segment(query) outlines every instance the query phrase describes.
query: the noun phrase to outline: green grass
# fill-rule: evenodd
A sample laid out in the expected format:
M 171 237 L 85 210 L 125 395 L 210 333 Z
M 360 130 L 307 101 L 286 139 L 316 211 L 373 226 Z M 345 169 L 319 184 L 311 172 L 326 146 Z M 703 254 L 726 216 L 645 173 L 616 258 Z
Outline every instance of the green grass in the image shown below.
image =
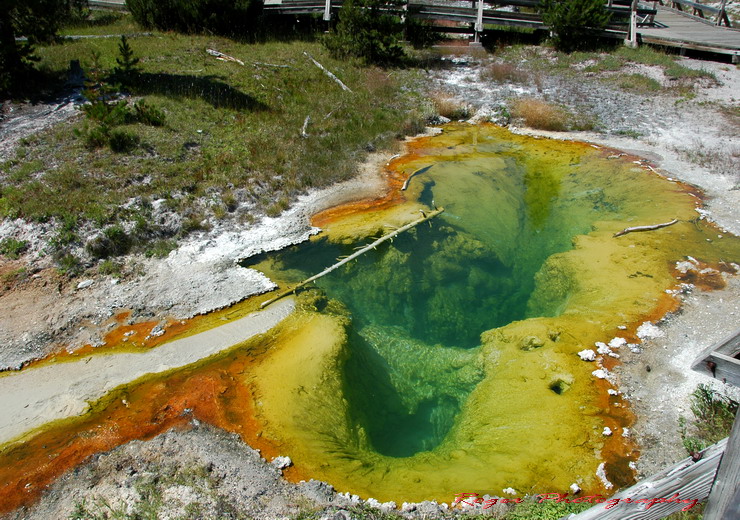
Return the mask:
M 123 34 L 129 34 L 145 32 L 133 19 L 130 13 L 115 12 L 99 10 L 86 10 L 81 17 L 77 17 L 66 24 L 58 33 L 63 36 L 78 35 L 100 35 Z
M 621 89 L 642 94 L 648 94 L 661 91 L 662 87 L 658 81 L 642 74 L 629 74 L 629 75 L 609 77 L 609 82 L 613 83 Z
M 140 62 L 141 74 L 130 89 L 133 94 L 143 97 L 147 105 L 166 114 L 163 127 L 132 123 L 119 126 L 121 146 L 112 148 L 86 146 L 87 126 L 96 124 L 81 116 L 24 140 L 15 158 L 0 165 L 0 217 L 22 217 L 26 219 L 89 222 L 101 229 L 149 216 L 146 211 L 122 209 L 121 205 L 131 198 L 164 199 L 187 220 L 182 234 L 203 228 L 203 221 L 229 217 L 238 204 L 233 193 L 240 192 L 240 219 L 248 221 L 260 214 L 279 215 L 300 193 L 352 177 L 369 149 L 394 148 L 397 139 L 422 126 L 421 95 L 407 87 L 419 74 L 411 70 L 388 71 L 360 66 L 356 61 L 331 59 L 317 43 L 283 42 L 248 44 L 217 37 L 160 33 L 128 40 Z M 79 60 L 85 72 L 98 68 L 103 74 L 115 67 L 119 39 L 74 40 L 37 49 L 41 69 L 52 76 L 62 74 L 71 60 Z M 354 91 L 344 92 L 303 54 L 306 50 Z M 244 60 L 245 66 L 217 60 L 205 52 L 212 48 Z M 156 257 L 164 254 L 171 244 L 161 242 L 146 250 Z M 154 223 L 148 240 L 169 240 L 176 237 L 160 235 Z M 306 115 L 311 118 L 305 139 L 300 134 Z M 218 202 L 206 209 L 199 202 L 207 197 Z M 118 28 L 119 19 L 111 26 L 95 26 L 98 30 Z
M 526 59 L 527 67 L 534 71 L 563 74 L 570 76 L 581 73 L 575 69 L 577 65 L 592 62 L 582 67 L 583 71 L 589 73 L 617 72 L 629 64 L 639 64 L 662 67 L 666 76 L 671 79 L 688 81 L 704 78 L 716 80 L 716 76 L 711 72 L 704 70 L 697 70 L 680 65 L 675 56 L 662 52 L 648 46 L 641 46 L 635 49 L 621 46 L 599 52 L 576 52 L 570 53 L 554 52 L 548 57 L 539 48 L 520 46 L 512 46 L 498 55 L 507 61 L 518 63 Z M 653 91 L 654 84 L 648 91 Z

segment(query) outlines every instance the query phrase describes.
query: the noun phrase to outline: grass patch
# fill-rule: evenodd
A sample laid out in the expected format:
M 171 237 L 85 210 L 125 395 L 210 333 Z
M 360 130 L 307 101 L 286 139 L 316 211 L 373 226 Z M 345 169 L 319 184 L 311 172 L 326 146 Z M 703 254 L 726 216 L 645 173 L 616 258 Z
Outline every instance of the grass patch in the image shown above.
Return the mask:
M 456 121 L 468 119 L 471 115 L 470 107 L 466 104 L 443 92 L 437 92 L 432 94 L 432 100 L 436 111 L 440 116 L 445 117 L 451 120 Z
M 525 97 L 514 100 L 510 106 L 510 110 L 512 117 L 519 119 L 527 126 L 531 128 L 552 131 L 563 131 L 567 129 L 567 125 L 569 114 L 563 108 L 539 99 Z
M 28 242 L 10 237 L 0 240 L 0 255 L 3 255 L 10 259 L 17 259 L 28 249 Z
M 14 159 L 1 164 L 0 215 L 43 221 L 74 215 L 79 226 L 90 222 L 98 229 L 124 225 L 147 213 L 140 209 L 124 208 L 124 203 L 138 197 L 150 200 L 165 199 L 167 207 L 175 208 L 186 223 L 180 235 L 206 226 L 210 213 L 197 219 L 187 216 L 201 212 L 209 193 L 225 193 L 224 210 L 215 210 L 216 216 L 229 219 L 237 205 L 233 193 L 239 192 L 239 211 L 232 214 L 247 222 L 252 216 L 281 213 L 299 193 L 352 177 L 369 150 L 393 148 L 406 131 L 414 132 L 423 126 L 422 96 L 408 86 L 416 81 L 418 73 L 412 70 L 385 71 L 361 66 L 356 60 L 332 60 L 316 42 L 294 42 L 242 43 L 219 37 L 157 33 L 150 37 L 129 38 L 128 43 L 139 60 L 140 73 L 128 89 L 133 96 L 127 108 L 137 121 L 124 121 L 99 139 L 110 146 L 91 146 L 89 133 L 92 121 L 79 117 L 28 138 Z M 63 74 L 71 60 L 79 60 L 84 70 L 112 71 L 117 65 L 119 39 L 74 40 L 38 48 L 39 67 L 50 74 Z M 344 92 L 303 54 L 306 50 L 354 91 Z M 244 60 L 245 66 L 216 60 L 205 52 L 209 47 Z M 171 240 L 155 231 L 133 241 Z M 155 248 L 144 247 L 156 257 L 167 249 L 161 241 Z M 299 135 L 305 118 L 311 115 L 307 139 Z M 116 25 L 94 27 L 112 32 Z
M 645 75 L 636 73 L 623 76 L 615 76 L 608 79 L 620 88 L 627 91 L 643 94 L 646 94 L 658 92 L 662 90 L 662 85 L 656 80 Z
M 504 83 L 508 82 L 513 83 L 527 83 L 530 77 L 528 72 L 522 69 L 517 65 L 510 63 L 493 63 L 484 68 L 480 74 L 481 79 L 498 83 Z
M 690 420 L 680 416 L 679 423 L 679 429 L 684 447 L 689 455 L 698 452 L 728 436 L 738 410 L 738 402 L 718 392 L 708 385 L 700 384 L 691 396 L 691 410 L 694 417 Z
M 134 20 L 130 13 L 114 12 L 99 10 L 84 10 L 81 15 L 70 20 L 58 33 L 63 36 L 78 35 L 95 35 L 128 34 L 144 31 Z

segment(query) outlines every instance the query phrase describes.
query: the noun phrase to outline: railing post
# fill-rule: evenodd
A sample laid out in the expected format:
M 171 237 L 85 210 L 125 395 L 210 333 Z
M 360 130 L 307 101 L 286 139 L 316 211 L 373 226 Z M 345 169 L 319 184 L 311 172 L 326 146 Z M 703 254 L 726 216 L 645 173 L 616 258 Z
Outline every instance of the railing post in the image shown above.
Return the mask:
M 720 26 L 722 25 L 723 20 L 726 16 L 726 12 L 725 10 L 726 4 L 726 0 L 722 0 L 716 20 L 715 25 Z
M 323 20 L 327 22 L 331 20 L 331 0 L 326 0 L 325 5 L 325 7 L 323 16 Z
M 628 31 L 628 37 L 625 41 L 625 45 L 631 48 L 638 48 L 637 33 L 637 12 L 638 0 L 632 0 L 631 8 L 630 25 Z
M 478 0 L 477 7 L 477 16 L 474 28 L 475 33 L 474 34 L 474 43 L 479 44 L 480 42 L 480 34 L 483 30 L 483 4 L 484 4 L 483 0 Z

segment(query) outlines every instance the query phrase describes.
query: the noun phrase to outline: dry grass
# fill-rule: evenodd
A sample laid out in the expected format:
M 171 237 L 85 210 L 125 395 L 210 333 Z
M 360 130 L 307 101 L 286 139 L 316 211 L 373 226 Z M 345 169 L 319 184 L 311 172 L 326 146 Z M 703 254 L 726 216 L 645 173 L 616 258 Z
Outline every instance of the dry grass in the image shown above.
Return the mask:
M 464 120 L 469 118 L 471 114 L 471 108 L 466 104 L 461 102 L 450 95 L 443 92 L 434 92 L 431 96 L 433 102 L 436 110 L 439 115 L 455 121 Z
M 562 108 L 542 100 L 527 97 L 515 99 L 511 104 L 510 108 L 511 114 L 514 118 L 519 119 L 528 127 L 536 129 L 554 131 L 562 131 L 566 130 L 569 117 L 568 113 Z
M 482 70 L 480 74 L 481 79 L 498 83 L 529 83 L 530 77 L 528 72 L 519 68 L 517 65 L 510 63 L 493 63 Z

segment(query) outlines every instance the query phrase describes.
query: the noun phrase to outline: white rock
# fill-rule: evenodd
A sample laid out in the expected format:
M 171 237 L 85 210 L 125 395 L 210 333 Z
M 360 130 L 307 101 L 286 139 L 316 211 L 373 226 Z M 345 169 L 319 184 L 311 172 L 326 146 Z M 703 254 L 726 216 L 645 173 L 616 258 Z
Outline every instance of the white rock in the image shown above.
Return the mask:
M 605 369 L 600 369 L 592 371 L 592 375 L 599 379 L 607 379 L 609 374 L 607 370 Z
M 666 334 L 662 330 L 650 322 L 647 321 L 638 327 L 637 332 L 637 336 L 642 340 L 655 338 L 662 337 Z
M 612 431 L 609 427 L 604 427 L 602 434 L 602 435 L 607 436 L 611 436 L 613 432 Z
M 517 493 L 518 492 L 514 489 L 510 487 L 509 487 L 502 490 L 503 492 L 504 493 L 512 495 L 516 495 Z
M 629 428 L 623 428 L 622 437 L 628 438 L 629 436 L 630 438 L 631 433 Z
M 371 497 L 366 500 L 366 505 L 369 507 L 376 509 L 380 509 L 382 505 L 379 501 Z
M 575 483 L 574 483 L 570 485 L 570 487 L 571 493 L 575 495 L 581 491 L 581 488 Z
M 78 289 L 83 289 L 91 286 L 92 284 L 93 286 L 94 281 L 90 279 L 86 280 L 85 280 L 78 283 L 77 288 Z
M 410 512 L 415 511 L 417 507 L 416 503 L 409 503 L 405 502 L 402 504 L 401 511 L 404 512 Z
M 613 395 L 614 396 L 619 394 L 619 392 L 617 390 L 609 388 L 607 391 L 609 395 Z
M 396 509 L 397 505 L 395 501 L 390 501 L 381 504 L 381 509 L 386 512 L 389 512 Z
M 605 343 L 601 342 L 598 342 L 595 344 L 597 348 L 597 352 L 602 355 L 605 355 L 609 353 L 610 349 Z
M 627 326 L 623 325 L 619 325 L 617 328 L 620 330 L 626 330 L 627 328 Z
M 582 361 L 594 361 L 596 358 L 596 353 L 592 350 L 591 349 L 587 349 L 582 351 L 578 352 L 578 355 Z
M 608 346 L 613 349 L 619 348 L 627 344 L 627 340 L 623 338 L 619 337 L 615 337 L 609 342 Z
M 271 464 L 278 469 L 282 470 L 292 465 L 292 461 L 289 457 L 285 456 L 279 456 L 272 459 Z

